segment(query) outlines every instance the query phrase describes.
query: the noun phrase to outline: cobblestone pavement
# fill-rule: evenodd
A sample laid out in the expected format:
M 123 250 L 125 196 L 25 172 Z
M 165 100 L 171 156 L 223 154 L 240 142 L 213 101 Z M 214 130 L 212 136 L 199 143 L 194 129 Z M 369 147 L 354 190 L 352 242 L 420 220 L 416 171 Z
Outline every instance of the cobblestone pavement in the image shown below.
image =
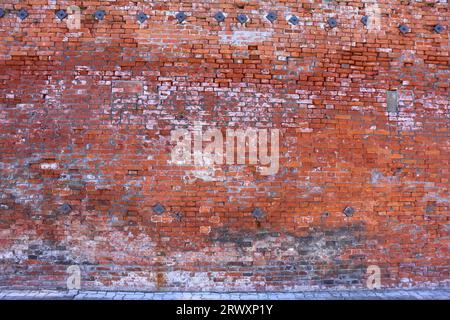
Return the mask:
M 48 300 L 52 299 L 59 300 L 353 300 L 357 299 L 370 300 L 404 299 L 425 300 L 433 299 L 446 300 L 450 300 L 450 288 L 442 288 L 438 289 L 404 289 L 367 290 L 325 291 L 310 291 L 290 293 L 282 292 L 260 293 L 225 293 L 203 292 L 137 292 L 115 291 L 63 291 L 41 290 L 37 291 L 29 290 L 0 290 L 0 300 Z

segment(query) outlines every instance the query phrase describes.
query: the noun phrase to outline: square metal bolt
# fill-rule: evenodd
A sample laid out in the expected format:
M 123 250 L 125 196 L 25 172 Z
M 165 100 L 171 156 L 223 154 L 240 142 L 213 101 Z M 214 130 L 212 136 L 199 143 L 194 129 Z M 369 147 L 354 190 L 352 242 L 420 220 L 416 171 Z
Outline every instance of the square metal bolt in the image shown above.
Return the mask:
M 23 20 L 28 17 L 29 14 L 28 14 L 27 10 L 23 9 L 21 9 L 17 14 L 18 17 L 22 20 Z
M 63 214 L 68 214 L 72 211 L 72 207 L 68 204 L 66 203 L 62 205 L 59 209 L 59 211 Z
M 2 8 L 0 8 L 0 18 L 4 17 L 5 13 L 5 10 Z
M 361 19 L 362 24 L 366 26 L 367 26 L 369 21 L 369 17 L 367 16 L 363 16 Z
M 164 206 L 159 203 L 158 203 L 152 207 L 153 212 L 160 215 L 161 214 L 165 212 L 165 210 Z
M 345 215 L 345 216 L 349 217 L 353 216 L 353 215 L 355 211 L 352 207 L 346 207 L 343 212 Z
M 444 26 L 439 24 L 438 24 L 433 27 L 435 28 L 433 28 L 436 33 L 440 33 L 444 31 Z
M 292 24 L 293 25 L 297 25 L 299 22 L 299 18 L 296 16 L 295 15 L 291 16 L 288 20 L 288 22 Z
M 179 12 L 178 12 L 175 17 L 176 17 L 176 18 L 179 24 L 180 23 L 181 23 L 186 20 L 187 16 L 183 11 Z
M 148 16 L 143 12 L 139 12 L 137 15 L 137 21 L 140 23 L 144 23 L 148 18 Z
M 105 16 L 105 11 L 103 10 L 97 10 L 94 14 L 95 19 L 99 20 L 103 20 Z
M 337 20 L 334 18 L 329 18 L 328 20 L 328 24 L 331 28 L 335 28 L 337 25 Z
M 248 17 L 244 14 L 240 14 L 237 16 L 237 20 L 242 24 L 246 23 L 248 19 Z
M 409 27 L 406 25 L 403 24 L 399 26 L 399 29 L 401 33 L 405 34 L 409 32 Z
M 225 14 L 224 16 L 223 12 L 219 12 L 221 11 L 217 12 L 214 16 L 214 18 L 215 18 L 217 22 L 223 22 L 225 19 Z
M 57 11 L 56 12 L 55 14 L 57 18 L 61 20 L 65 19 L 68 15 L 66 11 L 62 9 L 61 9 Z
M 259 208 L 255 208 L 252 213 L 252 216 L 257 219 L 259 219 L 263 218 L 265 214 L 263 210 Z
M 275 12 L 269 12 L 266 16 L 266 17 L 272 24 L 277 18 L 277 16 Z
M 176 212 L 172 214 L 172 217 L 177 221 L 182 221 L 183 218 L 183 214 L 180 212 Z

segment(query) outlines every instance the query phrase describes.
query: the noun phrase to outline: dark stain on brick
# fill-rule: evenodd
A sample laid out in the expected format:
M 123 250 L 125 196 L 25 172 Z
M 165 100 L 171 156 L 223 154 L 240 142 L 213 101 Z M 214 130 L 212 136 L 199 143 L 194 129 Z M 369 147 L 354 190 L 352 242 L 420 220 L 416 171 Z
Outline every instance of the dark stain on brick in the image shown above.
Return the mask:
M 249 247 L 253 240 L 264 239 L 268 235 L 268 231 L 259 231 L 255 233 L 250 231 L 245 231 L 233 232 L 228 228 L 213 228 L 209 235 L 209 240 L 213 242 L 229 243 L 233 243 L 240 247 Z
M 272 231 L 233 230 L 229 228 L 215 228 L 211 230 L 209 240 L 217 245 L 224 243 L 233 243 L 242 254 L 252 256 L 254 252 L 258 252 L 268 257 L 264 265 L 260 266 L 254 271 L 254 275 L 271 273 L 271 277 L 266 277 L 266 281 L 270 282 L 282 277 L 287 281 L 293 281 L 298 284 L 316 281 L 323 285 L 341 285 L 361 284 L 365 274 L 365 254 L 355 254 L 349 257 L 345 257 L 345 253 L 348 249 L 362 247 L 366 239 L 363 235 L 366 229 L 364 223 L 358 222 L 350 225 L 334 228 L 318 226 L 310 228 L 307 234 L 299 236 L 289 233 L 279 233 L 277 238 Z M 252 267 L 253 263 L 248 264 L 241 261 L 231 261 L 226 266 L 238 267 L 245 269 Z M 274 259 L 275 256 L 285 256 L 289 256 L 286 260 Z M 290 252 L 296 252 L 295 256 Z
M 328 211 L 323 211 L 325 212 L 322 212 L 321 216 L 321 220 L 327 219 L 329 216 L 330 215 Z

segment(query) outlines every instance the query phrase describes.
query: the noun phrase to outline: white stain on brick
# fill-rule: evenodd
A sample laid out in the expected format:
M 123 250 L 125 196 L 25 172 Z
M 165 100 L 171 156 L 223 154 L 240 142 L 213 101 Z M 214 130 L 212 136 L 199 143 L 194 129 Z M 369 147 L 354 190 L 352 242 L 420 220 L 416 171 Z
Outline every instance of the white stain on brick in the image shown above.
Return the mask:
M 56 163 L 43 163 L 40 165 L 41 169 L 48 170 L 53 170 L 58 169 L 58 164 Z
M 260 43 L 271 38 L 273 31 L 268 31 L 246 30 L 236 30 L 231 33 L 225 32 L 219 32 L 220 43 L 224 44 L 239 45 L 244 45 L 254 43 Z
M 367 0 L 363 1 L 366 3 L 365 13 L 368 17 L 368 23 L 367 27 L 369 31 L 380 31 L 381 29 L 381 10 L 378 4 L 377 0 Z
M 224 181 L 224 177 L 222 176 L 216 176 L 216 171 L 220 171 L 219 170 L 213 167 L 209 167 L 209 168 L 190 170 L 186 172 L 188 177 L 186 180 L 188 183 L 192 183 L 196 180 L 198 179 L 206 182 L 219 181 Z
M 152 272 L 138 271 L 140 272 L 128 271 L 127 276 L 122 276 L 117 280 L 111 280 L 111 287 L 116 288 L 135 288 L 140 289 L 144 288 L 147 290 L 152 290 L 152 291 L 157 289 L 156 280 L 156 274 Z

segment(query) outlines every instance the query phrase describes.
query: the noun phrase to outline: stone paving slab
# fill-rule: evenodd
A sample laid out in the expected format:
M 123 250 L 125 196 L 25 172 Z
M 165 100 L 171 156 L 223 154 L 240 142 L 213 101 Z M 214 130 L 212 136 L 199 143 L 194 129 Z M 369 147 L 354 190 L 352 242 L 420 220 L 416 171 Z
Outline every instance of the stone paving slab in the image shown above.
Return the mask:
M 450 300 L 450 288 L 438 288 L 436 289 L 396 289 L 374 290 L 335 290 L 292 292 L 234 292 L 230 293 L 218 292 L 142 292 L 110 291 L 78 291 L 74 290 L 68 291 L 44 290 L 0 290 L 0 300 L 401 300 Z

